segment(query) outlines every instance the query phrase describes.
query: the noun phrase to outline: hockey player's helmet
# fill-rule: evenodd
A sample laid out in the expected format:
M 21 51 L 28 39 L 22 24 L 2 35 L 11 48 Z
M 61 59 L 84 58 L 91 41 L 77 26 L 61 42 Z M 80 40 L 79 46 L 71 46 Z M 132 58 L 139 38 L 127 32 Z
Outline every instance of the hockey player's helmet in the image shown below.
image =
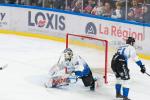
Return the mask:
M 73 52 L 70 48 L 66 48 L 63 53 L 64 53 L 64 56 L 65 60 L 71 60 L 71 59 L 73 56 Z
M 126 39 L 126 44 L 129 44 L 133 46 L 135 41 L 136 40 L 132 37 L 128 37 L 127 41 Z

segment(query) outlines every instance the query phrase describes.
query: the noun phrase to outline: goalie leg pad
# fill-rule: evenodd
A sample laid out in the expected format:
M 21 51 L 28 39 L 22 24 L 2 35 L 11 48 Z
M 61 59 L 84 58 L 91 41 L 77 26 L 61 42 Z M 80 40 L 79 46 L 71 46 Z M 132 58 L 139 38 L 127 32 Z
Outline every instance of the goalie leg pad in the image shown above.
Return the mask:
M 68 77 L 64 76 L 56 76 L 58 77 L 53 77 L 48 80 L 49 81 L 45 83 L 45 87 L 49 88 L 62 86 L 69 85 L 70 81 Z

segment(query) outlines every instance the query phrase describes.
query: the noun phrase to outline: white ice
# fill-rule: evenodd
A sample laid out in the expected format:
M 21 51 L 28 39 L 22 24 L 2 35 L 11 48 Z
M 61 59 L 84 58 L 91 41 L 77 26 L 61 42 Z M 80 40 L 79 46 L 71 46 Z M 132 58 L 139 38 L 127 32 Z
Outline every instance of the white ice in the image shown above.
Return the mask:
M 65 44 L 54 41 L 24 37 L 12 35 L 6 35 L 0 34 L 0 66 L 4 65 L 5 64 L 9 64 L 7 65 L 9 66 L 2 70 L 0 70 L 0 100 L 112 100 L 115 98 L 114 81 L 115 77 L 111 74 L 108 75 L 109 83 L 106 85 L 100 85 L 100 87 L 94 92 L 90 91 L 89 88 L 85 88 L 81 82 L 79 80 L 79 83 L 70 85 L 71 86 L 63 87 L 58 89 L 54 88 L 45 88 L 43 84 L 47 80 L 48 76 L 48 71 L 52 65 L 54 65 L 57 61 L 62 51 L 65 47 Z M 150 98 L 150 77 L 145 74 L 140 73 L 138 66 L 137 66 L 132 62 L 130 62 L 132 66 L 129 66 L 131 70 L 131 78 L 130 85 L 131 89 L 130 90 L 129 97 L 133 100 L 149 100 Z M 145 67 L 147 68 L 147 72 L 150 73 L 150 61 L 146 60 L 142 60 L 143 62 L 146 66 Z

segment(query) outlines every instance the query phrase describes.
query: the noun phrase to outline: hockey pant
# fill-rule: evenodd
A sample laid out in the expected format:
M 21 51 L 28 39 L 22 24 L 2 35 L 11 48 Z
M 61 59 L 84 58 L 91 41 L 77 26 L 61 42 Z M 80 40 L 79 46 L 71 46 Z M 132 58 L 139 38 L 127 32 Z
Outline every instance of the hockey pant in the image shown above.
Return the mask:
M 130 79 L 129 70 L 127 66 L 127 63 L 125 57 L 121 55 L 117 54 L 115 54 L 112 59 L 111 63 L 111 67 L 116 77 L 117 78 L 121 78 L 123 80 L 129 80 Z
M 87 76 L 81 77 L 82 80 L 85 87 L 95 85 L 95 81 L 93 77 L 91 70 L 90 72 Z

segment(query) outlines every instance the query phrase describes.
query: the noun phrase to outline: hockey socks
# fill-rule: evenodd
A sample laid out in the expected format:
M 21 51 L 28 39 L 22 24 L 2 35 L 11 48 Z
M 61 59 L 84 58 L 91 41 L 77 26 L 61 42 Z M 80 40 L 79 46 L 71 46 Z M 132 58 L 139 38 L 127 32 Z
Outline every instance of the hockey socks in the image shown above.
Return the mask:
M 117 94 L 121 94 L 121 84 L 116 84 L 115 86 L 116 92 Z
M 124 97 L 128 97 L 129 89 L 130 88 L 123 87 L 123 95 Z

